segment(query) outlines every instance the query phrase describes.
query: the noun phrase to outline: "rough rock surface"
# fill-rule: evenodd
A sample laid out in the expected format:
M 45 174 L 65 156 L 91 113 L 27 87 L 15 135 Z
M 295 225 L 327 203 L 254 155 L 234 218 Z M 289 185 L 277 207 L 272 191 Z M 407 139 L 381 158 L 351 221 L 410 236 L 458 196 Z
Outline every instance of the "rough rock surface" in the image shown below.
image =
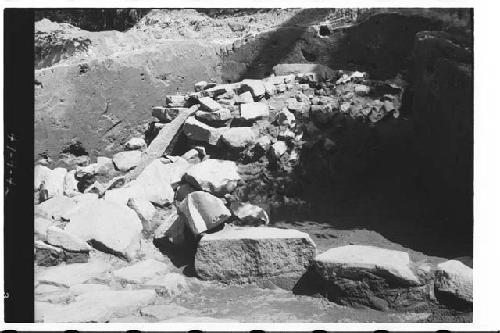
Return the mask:
M 238 183 L 241 178 L 238 172 L 237 166 L 234 162 L 230 161 L 214 159 L 208 159 L 191 167 L 186 173 L 185 178 L 189 183 L 198 188 L 216 195 L 222 195 L 234 191 Z
M 138 284 L 143 283 L 147 280 L 153 278 L 158 275 L 166 273 L 169 268 L 170 267 L 166 264 L 153 259 L 147 259 L 140 262 L 120 269 L 113 272 L 114 277 L 124 282 L 129 283 Z
M 250 121 L 254 121 L 255 120 L 269 117 L 269 108 L 267 104 L 262 102 L 255 102 L 253 103 L 249 103 L 241 104 L 240 107 L 240 114 L 242 119 Z
M 254 142 L 256 138 L 255 134 L 251 127 L 235 127 L 229 129 L 222 134 L 221 139 L 227 145 L 232 148 L 240 149 Z
M 55 221 L 64 220 L 68 221 L 72 212 L 73 212 L 77 205 L 72 199 L 62 195 L 57 195 L 46 201 L 36 206 L 35 212 L 37 216 L 38 215 L 47 219 L 50 219 Z
M 65 230 L 63 230 L 54 226 L 52 226 L 47 229 L 47 242 L 52 245 L 57 246 L 70 251 L 81 252 L 87 252 L 91 250 L 91 247 L 84 241 L 73 235 Z
M 227 227 L 222 230 L 214 233 L 204 235 L 200 241 L 195 258 L 195 269 L 199 277 L 205 280 L 218 280 L 224 282 L 242 282 L 266 280 L 286 289 L 292 289 L 295 284 L 306 271 L 315 255 L 316 249 L 315 244 L 306 233 L 291 229 L 282 229 L 266 227 Z
M 249 203 L 245 203 L 233 202 L 230 206 L 232 213 L 237 217 L 236 225 L 248 226 L 252 226 L 265 225 L 269 224 L 269 217 L 265 210 L 258 206 Z
M 97 242 L 108 250 L 130 259 L 134 257 L 140 246 L 140 235 L 142 228 L 141 221 L 134 211 L 124 205 L 117 204 L 106 200 L 99 199 L 81 204 L 71 216 L 71 221 L 66 227 L 66 231 L 75 235 L 86 241 L 92 241 Z
M 457 299 L 468 304 L 473 302 L 473 274 L 471 268 L 456 260 L 450 260 L 445 262 L 438 264 L 435 273 L 435 286 L 438 298 L 446 298 L 446 296 Z
M 114 155 L 113 158 L 113 162 L 118 170 L 126 172 L 132 169 L 138 165 L 141 159 L 141 152 L 139 151 L 123 151 L 125 152 L 120 152 Z
M 37 283 L 43 283 L 66 287 L 68 288 L 74 285 L 83 283 L 92 278 L 96 277 L 110 269 L 108 265 L 103 262 L 94 262 L 90 263 L 79 263 L 52 267 L 36 274 L 35 279 Z
M 195 117 L 189 117 L 186 121 L 183 127 L 183 131 L 186 136 L 190 139 L 196 141 L 205 142 L 211 145 L 216 145 L 222 133 L 227 129 L 223 128 L 215 128 L 197 120 Z
M 43 318 L 45 322 L 103 322 L 108 321 L 111 316 L 122 316 L 134 311 L 153 302 L 156 297 L 156 293 L 151 290 L 124 290 L 122 291 L 96 291 L 83 294 L 76 297 L 75 301 L 66 306 L 59 306 L 52 309 L 55 311 L 46 312 Z
M 204 191 L 196 191 L 187 195 L 187 197 L 183 200 L 179 206 L 179 211 L 186 217 L 186 221 L 188 226 L 195 236 L 196 235 L 214 228 L 228 220 L 231 216 L 230 211 L 225 206 L 222 200 Z
M 411 262 L 408 253 L 369 246 L 359 245 L 348 245 L 331 249 L 316 257 L 314 261 L 314 271 L 321 276 L 323 293 L 330 299 L 341 304 L 363 307 L 369 307 L 384 310 L 392 309 L 399 310 L 404 310 L 408 307 L 427 307 L 431 301 L 432 291 L 430 285 L 425 284 L 430 278 L 425 271 L 419 269 Z

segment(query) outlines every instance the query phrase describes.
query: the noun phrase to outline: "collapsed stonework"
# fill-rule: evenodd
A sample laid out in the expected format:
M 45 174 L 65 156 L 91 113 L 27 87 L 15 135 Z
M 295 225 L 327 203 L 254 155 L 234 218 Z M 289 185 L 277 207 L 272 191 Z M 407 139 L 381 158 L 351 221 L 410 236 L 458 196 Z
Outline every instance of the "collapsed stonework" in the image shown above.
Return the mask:
M 399 121 L 405 82 L 371 80 L 365 72 L 335 70 L 312 64 L 283 64 L 276 67 L 274 75 L 260 80 L 248 80 L 227 84 L 196 83 L 194 92 L 166 96 L 164 105 L 152 107 L 151 115 L 157 118 L 149 127 L 158 130 L 147 133 L 149 146 L 143 138 L 129 138 L 111 160 L 100 156 L 95 163 L 83 163 L 68 172 L 65 168 L 52 169 L 40 164 L 36 167 L 35 181 L 36 233 L 35 249 L 37 265 L 45 267 L 37 278 L 39 321 L 107 321 L 140 311 L 147 314 L 145 307 L 202 283 L 244 284 L 249 282 L 270 288 L 283 288 L 302 295 L 307 288 L 339 304 L 390 311 L 433 312 L 444 306 L 469 311 L 472 305 L 472 269 L 464 265 L 415 261 L 405 252 L 365 246 L 334 247 L 318 255 L 315 242 L 303 231 L 271 227 L 277 211 L 272 206 L 294 199 L 286 189 L 307 156 L 304 152 L 318 142 L 326 152 L 337 145 L 326 134 L 318 135 L 322 130 L 343 122 L 352 122 L 364 128 L 371 128 L 385 121 Z M 112 263 L 94 259 L 104 253 L 113 255 Z M 73 260 L 75 252 L 80 254 L 77 261 Z

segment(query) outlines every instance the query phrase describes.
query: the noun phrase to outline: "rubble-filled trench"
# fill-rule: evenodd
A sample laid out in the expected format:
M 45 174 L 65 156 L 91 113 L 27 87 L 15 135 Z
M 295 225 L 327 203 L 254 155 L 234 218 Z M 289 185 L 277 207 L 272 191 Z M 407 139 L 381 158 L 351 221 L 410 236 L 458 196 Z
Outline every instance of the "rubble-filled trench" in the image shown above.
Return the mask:
M 306 9 L 275 11 L 211 20 L 195 15 L 197 38 L 209 38 L 219 29 L 227 42 L 165 38 L 175 24 L 162 24 L 162 12 L 152 11 L 127 33 L 64 31 L 74 40 L 60 44 L 42 33 L 40 68 L 36 71 L 35 148 L 38 154 L 35 169 L 35 316 L 42 322 L 392 322 L 472 321 L 472 46 L 469 34 L 446 29 L 445 23 L 427 15 L 380 13 L 359 20 L 340 11 Z M 158 45 L 141 41 L 145 34 L 155 35 Z M 175 13 L 174 18 L 194 15 L 192 11 Z

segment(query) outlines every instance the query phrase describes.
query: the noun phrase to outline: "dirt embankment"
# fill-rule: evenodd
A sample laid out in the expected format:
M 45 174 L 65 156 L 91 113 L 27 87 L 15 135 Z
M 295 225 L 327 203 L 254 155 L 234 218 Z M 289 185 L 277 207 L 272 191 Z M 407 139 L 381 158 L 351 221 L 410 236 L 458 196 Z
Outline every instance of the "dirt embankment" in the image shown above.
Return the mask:
M 384 13 L 373 15 L 362 14 L 358 20 L 340 11 L 319 9 L 294 10 L 290 9 L 220 15 L 192 10 L 152 11 L 126 32 L 109 31 L 89 32 L 66 25 L 42 21 L 38 22 L 37 43 L 41 51 L 38 65 L 43 68 L 36 71 L 35 154 L 45 153 L 54 158 L 71 142 L 79 141 L 90 155 L 113 155 L 131 137 L 141 133 L 151 119 L 150 106 L 164 104 L 164 95 L 190 91 L 196 81 L 235 82 L 245 78 L 262 78 L 270 74 L 273 66 L 279 63 L 320 63 L 333 68 L 365 71 L 374 79 L 384 80 L 398 77 L 408 83 L 404 93 L 400 119 L 380 122 L 376 127 L 350 122 L 328 129 L 322 129 L 322 135 L 336 144 L 333 153 L 324 149 L 323 138 L 303 151 L 307 164 L 300 166 L 304 195 L 317 201 L 321 199 L 316 172 L 326 168 L 333 193 L 323 197 L 334 198 L 337 209 L 345 202 L 346 211 L 358 210 L 369 201 L 380 217 L 382 211 L 408 215 L 428 209 L 440 211 L 447 223 L 438 222 L 443 230 L 453 230 L 456 235 L 464 235 L 463 244 L 471 253 L 470 229 L 472 216 L 470 201 L 472 190 L 472 134 L 471 41 L 457 41 L 450 35 L 418 33 L 427 30 L 439 30 L 450 24 L 431 15 Z M 425 225 L 432 229 L 437 223 L 414 220 L 414 224 L 420 228 Z M 386 223 L 386 234 L 402 236 Z M 415 238 L 408 234 L 407 244 L 418 247 L 426 245 L 412 243 Z M 394 202 L 400 193 L 408 193 L 405 200 Z M 359 214 L 373 215 L 375 211 L 368 207 Z M 452 248 L 455 240 L 446 239 L 448 249 Z M 394 227 L 400 224 L 398 218 L 392 218 Z M 371 228 L 371 223 L 362 223 L 361 227 Z M 441 197 L 450 198 L 445 205 Z

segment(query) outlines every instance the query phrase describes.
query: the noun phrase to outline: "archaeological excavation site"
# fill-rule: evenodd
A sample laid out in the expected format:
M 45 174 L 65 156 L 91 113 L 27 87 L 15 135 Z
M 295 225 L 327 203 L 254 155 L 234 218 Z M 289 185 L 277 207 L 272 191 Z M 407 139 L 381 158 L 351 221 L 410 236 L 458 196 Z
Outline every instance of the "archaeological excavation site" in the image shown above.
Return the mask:
M 260 9 L 256 8 L 152 9 L 37 9 L 34 35 L 35 85 L 34 199 L 35 321 L 39 323 L 212 323 L 257 323 L 472 322 L 473 302 L 473 11 L 465 8 L 334 8 Z

